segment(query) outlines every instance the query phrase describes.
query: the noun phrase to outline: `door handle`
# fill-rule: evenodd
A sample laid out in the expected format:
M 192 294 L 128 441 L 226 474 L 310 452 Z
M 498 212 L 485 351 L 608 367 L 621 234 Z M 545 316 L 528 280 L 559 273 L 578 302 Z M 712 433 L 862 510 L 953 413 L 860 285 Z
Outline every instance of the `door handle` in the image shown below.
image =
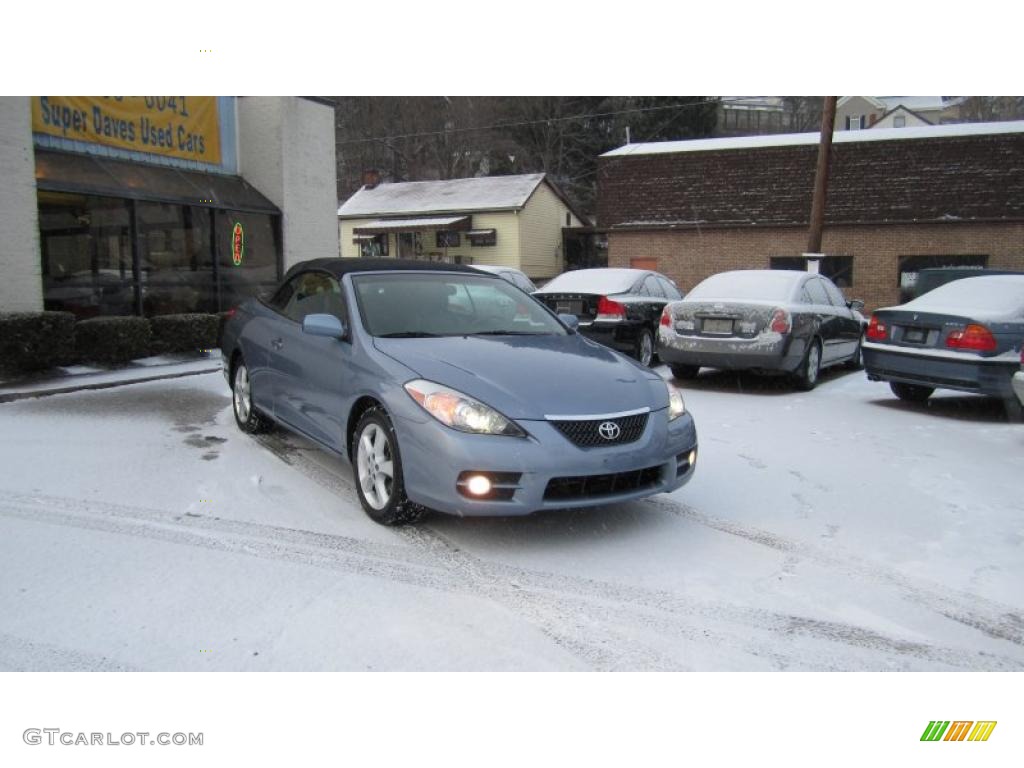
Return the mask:
M 276 338 L 275 339 L 271 339 L 270 343 L 272 348 L 279 350 L 283 348 L 283 338 Z

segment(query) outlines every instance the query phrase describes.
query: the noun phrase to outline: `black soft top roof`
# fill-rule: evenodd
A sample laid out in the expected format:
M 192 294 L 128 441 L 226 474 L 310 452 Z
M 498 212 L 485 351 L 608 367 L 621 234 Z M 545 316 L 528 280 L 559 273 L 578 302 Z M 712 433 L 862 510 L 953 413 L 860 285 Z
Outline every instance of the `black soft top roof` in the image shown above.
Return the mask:
M 290 268 L 285 275 L 284 280 L 290 279 L 296 273 L 312 269 L 327 271 L 340 279 L 344 274 L 375 271 L 440 271 L 468 273 L 484 277 L 488 274 L 468 266 L 428 261 L 391 258 L 339 258 L 313 259 L 297 263 Z

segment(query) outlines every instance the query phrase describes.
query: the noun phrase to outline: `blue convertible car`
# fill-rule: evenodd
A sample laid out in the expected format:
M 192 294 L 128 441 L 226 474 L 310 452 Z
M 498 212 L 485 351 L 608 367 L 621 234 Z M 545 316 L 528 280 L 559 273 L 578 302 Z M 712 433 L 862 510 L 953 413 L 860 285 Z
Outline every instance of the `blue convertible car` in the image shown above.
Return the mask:
M 687 482 L 694 472 L 697 450 L 696 429 L 677 389 L 628 358 L 575 333 L 573 316 L 558 316 L 508 281 L 467 267 L 411 261 L 334 258 L 309 261 L 293 266 L 271 298 L 253 298 L 238 308 L 225 325 L 222 340 L 224 372 L 232 389 L 234 413 L 240 429 L 254 434 L 277 422 L 352 462 L 359 501 L 372 520 L 389 525 L 415 522 L 426 508 L 459 515 L 524 515 L 538 510 L 604 504 L 674 490 Z

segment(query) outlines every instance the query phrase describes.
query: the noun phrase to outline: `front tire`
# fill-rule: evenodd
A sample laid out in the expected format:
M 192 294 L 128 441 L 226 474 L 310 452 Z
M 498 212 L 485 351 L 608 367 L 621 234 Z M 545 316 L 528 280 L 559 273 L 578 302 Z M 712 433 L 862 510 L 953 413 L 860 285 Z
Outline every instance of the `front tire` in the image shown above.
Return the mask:
M 847 369 L 855 371 L 863 368 L 863 356 L 862 343 L 859 339 L 856 349 L 855 354 L 844 364 Z
M 795 382 L 798 389 L 802 391 L 810 391 L 814 389 L 819 379 L 821 368 L 821 343 L 815 338 L 810 344 L 795 377 Z
M 352 452 L 355 484 L 361 505 L 368 516 L 377 523 L 389 526 L 398 526 L 417 522 L 424 514 L 424 508 L 409 501 L 405 491 L 401 459 L 397 437 L 390 418 L 382 407 L 376 406 L 364 411 L 357 425 L 353 437 Z
M 239 358 L 234 369 L 232 379 L 232 404 L 236 423 L 241 430 L 249 434 L 259 434 L 269 431 L 271 425 L 270 421 L 253 406 L 252 389 L 247 367 L 243 358 Z
M 899 399 L 906 402 L 923 403 L 929 399 L 935 388 L 897 382 L 890 382 L 890 387 L 894 395 Z
M 654 341 L 653 336 L 650 330 L 646 328 L 642 328 L 637 338 L 634 351 L 634 357 L 642 365 L 649 368 L 654 358 Z
M 696 365 L 670 365 L 670 369 L 674 378 L 682 380 L 695 379 L 698 375 L 701 367 Z

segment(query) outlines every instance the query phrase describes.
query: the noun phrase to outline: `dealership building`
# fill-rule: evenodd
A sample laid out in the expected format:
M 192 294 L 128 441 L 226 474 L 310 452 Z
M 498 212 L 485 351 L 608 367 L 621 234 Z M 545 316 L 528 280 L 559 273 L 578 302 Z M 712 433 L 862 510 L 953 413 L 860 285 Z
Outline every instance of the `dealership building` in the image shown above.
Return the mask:
M 314 98 L 298 97 L 0 97 L 0 312 L 52 310 L 69 311 L 80 317 L 223 311 L 263 287 L 275 284 L 290 265 L 304 259 L 338 256 L 333 104 Z
M 820 269 L 851 297 L 864 300 L 869 309 L 898 303 L 910 293 L 921 268 L 948 266 L 1024 270 L 1024 121 L 895 128 L 837 132 L 833 139 Z M 608 237 L 608 266 L 656 269 L 673 278 L 684 291 L 715 272 L 757 268 L 803 269 L 820 134 L 808 133 L 633 144 L 602 154 L 598 168 L 598 223 Z

